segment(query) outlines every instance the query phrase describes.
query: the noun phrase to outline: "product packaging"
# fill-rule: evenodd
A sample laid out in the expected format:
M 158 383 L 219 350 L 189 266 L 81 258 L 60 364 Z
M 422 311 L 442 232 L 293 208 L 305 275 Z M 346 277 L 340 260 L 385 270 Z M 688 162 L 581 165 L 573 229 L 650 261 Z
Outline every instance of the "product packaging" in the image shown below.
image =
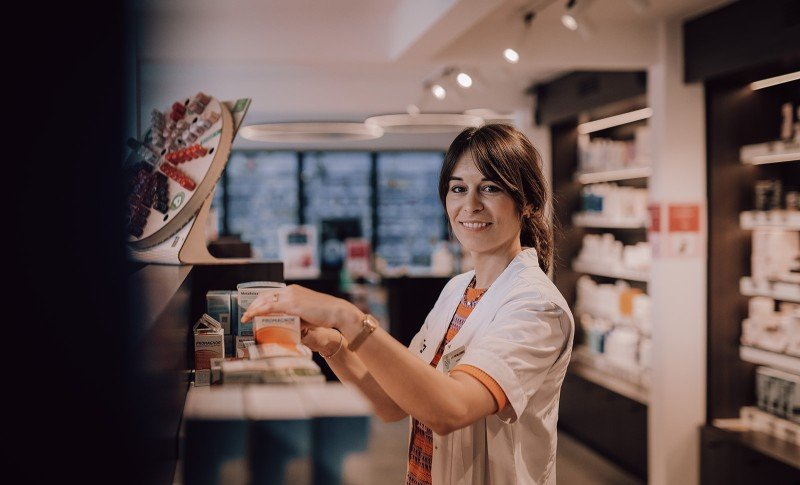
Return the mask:
M 258 344 L 276 344 L 295 351 L 300 344 L 300 318 L 296 316 L 284 315 L 267 315 L 255 317 L 253 322 L 255 335 L 255 339 Z
M 756 372 L 756 395 L 758 408 L 773 415 L 798 423 L 800 422 L 800 376 L 766 367 L 757 367 Z
M 258 281 L 254 282 L 241 283 L 237 285 L 237 294 L 238 298 L 237 303 L 238 310 L 237 311 L 237 335 L 242 336 L 254 336 L 253 319 L 245 324 L 240 320 L 251 304 L 260 294 L 265 293 L 273 292 L 278 288 L 286 287 L 284 283 L 265 281 Z
M 195 370 L 210 369 L 210 359 L 215 358 L 223 358 L 225 354 L 224 349 L 224 336 L 221 324 L 207 314 L 203 314 L 193 327 L 195 347 Z
M 255 338 L 252 336 L 236 336 L 234 339 L 235 347 L 234 356 L 238 358 L 243 358 L 247 357 L 247 347 L 255 345 Z
M 206 297 L 207 302 L 206 313 L 219 322 L 222 326 L 225 335 L 231 334 L 231 292 L 227 290 L 212 290 L 207 292 Z

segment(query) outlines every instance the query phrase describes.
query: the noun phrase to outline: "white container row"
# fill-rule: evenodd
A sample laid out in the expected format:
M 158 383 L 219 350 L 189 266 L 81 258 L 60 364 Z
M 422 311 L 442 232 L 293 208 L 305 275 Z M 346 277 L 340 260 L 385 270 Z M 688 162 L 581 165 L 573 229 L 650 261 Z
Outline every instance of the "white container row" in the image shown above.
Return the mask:
M 751 277 L 755 284 L 762 284 L 769 281 L 779 281 L 800 284 L 800 232 L 771 229 L 760 229 L 753 229 L 752 238 Z
M 619 280 L 613 284 L 599 284 L 589 277 L 584 275 L 578 279 L 576 290 L 576 313 L 580 315 L 589 314 L 594 320 L 608 322 L 609 329 L 615 326 L 631 326 L 637 328 L 640 332 L 649 335 L 652 327 L 651 308 L 651 298 L 640 289 L 631 287 L 625 281 Z
M 643 242 L 632 245 L 624 245 L 621 241 L 615 240 L 614 235 L 609 233 L 598 235 L 588 234 L 583 237 L 583 245 L 576 261 L 594 267 L 607 269 L 611 272 L 628 270 L 646 272 L 650 270 L 652 258 L 652 251 L 649 243 Z
M 648 166 L 650 162 L 650 132 L 648 127 L 643 126 L 636 129 L 634 141 L 618 141 L 586 135 L 579 135 L 578 143 L 579 171 L 584 172 L 594 172 L 612 170 L 633 166 Z
M 776 311 L 776 301 L 768 297 L 758 296 L 750 299 L 748 304 L 749 310 L 748 318 L 743 321 L 741 341 L 742 345 L 755 347 L 773 352 L 796 356 L 800 356 L 800 304 L 787 302 L 780 302 Z
M 605 219 L 627 221 L 633 220 L 646 221 L 648 216 L 648 190 L 618 185 L 613 183 L 599 183 L 585 186 L 582 190 L 582 211 L 586 214 L 599 214 Z

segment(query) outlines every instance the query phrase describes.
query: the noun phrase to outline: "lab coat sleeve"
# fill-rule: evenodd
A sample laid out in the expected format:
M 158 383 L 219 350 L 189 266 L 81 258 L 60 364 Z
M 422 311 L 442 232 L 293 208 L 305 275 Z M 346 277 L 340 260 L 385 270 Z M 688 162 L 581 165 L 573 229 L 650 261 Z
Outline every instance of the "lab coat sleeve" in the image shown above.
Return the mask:
M 535 291 L 504 303 L 488 326 L 486 331 L 477 336 L 470 344 L 459 364 L 474 366 L 484 371 L 498 383 L 508 398 L 508 404 L 496 415 L 502 420 L 509 423 L 516 421 L 527 405 L 528 401 L 541 386 L 551 368 L 564 348 L 567 336 L 562 328 L 562 319 L 568 318 L 558 306 L 551 302 L 543 299 Z

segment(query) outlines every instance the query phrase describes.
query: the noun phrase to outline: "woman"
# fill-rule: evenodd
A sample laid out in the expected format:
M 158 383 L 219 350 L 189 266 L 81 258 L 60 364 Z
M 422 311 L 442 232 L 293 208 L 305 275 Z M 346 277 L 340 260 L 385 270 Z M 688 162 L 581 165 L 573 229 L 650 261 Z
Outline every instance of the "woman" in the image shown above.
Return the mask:
M 524 135 L 509 125 L 488 125 L 465 130 L 453 141 L 445 157 L 439 180 L 439 191 L 453 234 L 472 256 L 475 270 L 451 278 L 408 349 L 378 327 L 374 319 L 346 301 L 293 285 L 272 296 L 257 299 L 244 316 L 245 321 L 257 315 L 280 312 L 301 316 L 305 344 L 321 354 L 341 380 L 355 384 L 372 403 L 377 415 L 388 422 L 412 416 L 407 484 L 555 484 L 556 425 L 560 390 L 570 356 L 574 322 L 566 302 L 546 275 L 552 261 L 553 237 L 547 213 L 550 198 L 537 151 Z

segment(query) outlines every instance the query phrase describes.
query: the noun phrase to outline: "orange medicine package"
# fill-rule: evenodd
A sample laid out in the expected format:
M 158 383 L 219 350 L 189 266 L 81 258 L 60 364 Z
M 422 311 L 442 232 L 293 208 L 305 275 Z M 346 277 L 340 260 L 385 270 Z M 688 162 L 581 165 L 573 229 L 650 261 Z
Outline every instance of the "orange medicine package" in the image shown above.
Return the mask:
M 254 320 L 254 331 L 257 344 L 277 344 L 283 347 L 294 350 L 301 344 L 300 323 L 300 318 L 296 316 L 286 315 L 268 315 L 264 316 L 257 316 Z

